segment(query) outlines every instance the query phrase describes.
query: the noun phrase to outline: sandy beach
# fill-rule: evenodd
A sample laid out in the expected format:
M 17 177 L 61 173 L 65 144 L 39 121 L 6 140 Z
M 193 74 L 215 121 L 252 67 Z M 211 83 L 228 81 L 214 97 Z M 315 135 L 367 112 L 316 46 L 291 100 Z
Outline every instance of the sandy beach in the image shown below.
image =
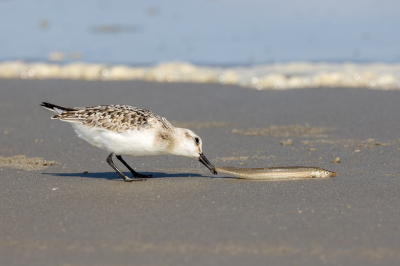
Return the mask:
M 394 265 L 400 263 L 400 211 L 400 181 L 400 91 L 375 91 L 366 89 L 322 88 L 275 91 L 256 91 L 230 85 L 172 83 L 155 83 L 135 81 L 11 80 L 0 80 L 0 185 L 0 265 L 78 265 L 322 265 Z M 337 177 L 321 180 L 263 181 L 238 180 L 222 175 L 214 176 L 196 160 L 172 156 L 124 158 L 136 171 L 156 177 L 143 182 L 126 183 L 106 163 L 107 152 L 91 146 L 76 136 L 71 126 L 66 123 L 50 119 L 51 113 L 38 106 L 43 101 L 66 106 L 93 106 L 101 104 L 126 104 L 148 109 L 166 118 L 175 125 L 190 128 L 202 137 L 204 154 L 214 165 L 239 167 L 314 166 L 337 172 Z M 341 163 L 331 163 L 338 156 Z

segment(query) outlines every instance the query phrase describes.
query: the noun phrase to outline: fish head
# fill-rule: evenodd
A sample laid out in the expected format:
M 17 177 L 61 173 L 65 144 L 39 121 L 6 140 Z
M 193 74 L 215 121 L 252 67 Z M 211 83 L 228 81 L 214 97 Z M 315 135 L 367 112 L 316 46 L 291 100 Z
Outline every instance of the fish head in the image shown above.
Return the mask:
M 333 177 L 337 175 L 336 173 L 331 171 L 327 170 L 320 168 L 322 169 L 317 170 L 315 174 L 317 176 L 315 177 L 322 178 Z

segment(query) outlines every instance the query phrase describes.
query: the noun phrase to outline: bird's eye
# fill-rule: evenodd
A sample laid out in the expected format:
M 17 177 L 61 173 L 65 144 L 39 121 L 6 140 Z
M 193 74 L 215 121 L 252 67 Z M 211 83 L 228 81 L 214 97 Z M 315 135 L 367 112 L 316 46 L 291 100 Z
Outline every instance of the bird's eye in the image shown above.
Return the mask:
M 195 140 L 196 145 L 198 145 L 200 142 L 199 138 L 197 137 L 194 138 Z

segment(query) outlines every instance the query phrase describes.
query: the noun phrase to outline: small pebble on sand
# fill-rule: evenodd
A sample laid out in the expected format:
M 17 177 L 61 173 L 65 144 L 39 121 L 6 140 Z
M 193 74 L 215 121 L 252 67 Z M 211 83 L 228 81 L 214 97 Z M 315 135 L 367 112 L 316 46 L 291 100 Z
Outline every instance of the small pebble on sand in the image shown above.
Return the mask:
M 293 140 L 292 139 L 288 139 L 288 140 L 281 141 L 280 144 L 284 146 L 289 146 L 293 145 Z
M 341 163 L 341 161 L 340 157 L 337 157 L 335 158 L 331 161 L 329 162 L 334 163 Z

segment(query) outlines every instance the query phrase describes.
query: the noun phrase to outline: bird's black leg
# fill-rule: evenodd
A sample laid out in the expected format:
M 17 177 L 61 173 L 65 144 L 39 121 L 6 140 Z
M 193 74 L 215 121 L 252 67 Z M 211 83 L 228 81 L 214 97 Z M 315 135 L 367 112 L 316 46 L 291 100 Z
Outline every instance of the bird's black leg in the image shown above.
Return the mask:
M 111 167 L 124 179 L 124 181 L 128 182 L 137 181 L 143 181 L 146 179 L 142 178 L 130 178 L 124 175 L 115 165 L 112 160 L 113 153 L 111 153 L 107 158 L 106 160 Z M 125 165 L 127 164 L 125 163 L 124 163 Z M 117 157 L 119 160 L 118 156 Z
M 121 161 L 131 172 L 133 175 L 133 177 L 138 178 L 150 178 L 153 176 L 151 175 L 146 175 L 140 174 L 135 171 L 123 160 L 122 156 L 118 155 L 116 155 L 117 159 Z

